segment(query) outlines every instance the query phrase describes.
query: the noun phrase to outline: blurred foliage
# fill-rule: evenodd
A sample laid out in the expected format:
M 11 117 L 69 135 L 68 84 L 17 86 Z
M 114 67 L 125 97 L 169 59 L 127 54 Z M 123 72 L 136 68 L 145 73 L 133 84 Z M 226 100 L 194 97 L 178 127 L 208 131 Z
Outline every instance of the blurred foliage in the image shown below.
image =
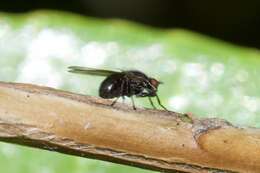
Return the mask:
M 171 30 L 161 30 L 118 20 L 99 20 L 60 12 L 48 11 L 39 11 L 27 14 L 19 15 L 0 13 L 0 80 L 5 81 L 34 83 L 90 95 L 98 95 L 98 87 L 103 78 L 98 77 L 77 75 L 67 73 L 67 66 L 74 65 L 112 69 L 138 69 L 165 82 L 158 90 L 162 101 L 169 109 L 180 112 L 193 112 L 196 116 L 207 117 L 217 117 L 224 118 L 238 125 L 245 125 L 260 127 L 260 93 L 258 89 L 260 85 L 259 75 L 260 71 L 260 54 L 258 50 L 240 47 L 195 33 L 179 29 Z M 140 173 L 149 171 L 109 163 L 70 156 L 7 144 L 0 144 L 0 163 L 1 171 L 7 173 L 19 172 L 24 173 L 56 173 L 85 172 L 100 173 L 131 172 Z M 145 99 L 135 99 L 138 106 L 150 107 L 149 102 Z

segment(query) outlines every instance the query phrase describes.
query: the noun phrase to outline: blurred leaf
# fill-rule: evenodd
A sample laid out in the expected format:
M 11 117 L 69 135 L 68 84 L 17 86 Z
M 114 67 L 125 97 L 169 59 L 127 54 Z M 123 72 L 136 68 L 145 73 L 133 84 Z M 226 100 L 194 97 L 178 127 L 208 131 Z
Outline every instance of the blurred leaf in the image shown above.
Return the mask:
M 26 82 L 45 85 L 85 94 L 98 96 L 98 87 L 103 78 L 71 74 L 67 73 L 67 67 L 73 65 L 111 69 L 139 69 L 165 83 L 159 88 L 159 94 L 164 104 L 171 110 L 182 112 L 190 112 L 199 116 L 224 118 L 236 124 L 260 127 L 260 94 L 259 90 L 260 82 L 259 76 L 260 72 L 260 54 L 258 50 L 237 46 L 215 39 L 181 29 L 169 30 L 158 29 L 118 20 L 101 20 L 79 16 L 61 12 L 47 11 L 40 11 L 21 15 L 0 13 L 0 80 L 7 81 Z M 91 160 L 42 151 L 6 144 L 0 144 L 0 165 L 2 172 L 9 173 L 15 172 L 32 173 L 36 171 L 40 173 L 51 173 L 90 172 L 97 173 L 134 172 L 140 173 L 149 171 L 98 161 Z M 138 106 L 150 107 L 149 102 L 145 99 L 136 99 Z

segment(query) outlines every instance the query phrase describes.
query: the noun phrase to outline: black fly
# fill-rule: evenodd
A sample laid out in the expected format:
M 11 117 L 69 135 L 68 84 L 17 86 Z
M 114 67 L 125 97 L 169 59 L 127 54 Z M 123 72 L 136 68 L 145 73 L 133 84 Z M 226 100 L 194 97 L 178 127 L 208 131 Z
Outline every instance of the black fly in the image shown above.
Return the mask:
M 115 71 L 99 69 L 85 67 L 75 66 L 71 66 L 67 68 L 69 68 L 69 72 L 76 73 L 84 74 L 101 76 L 105 76 L 106 78 L 101 84 L 99 90 L 99 96 L 106 99 L 116 98 L 111 105 L 112 106 L 117 102 L 118 98 L 122 97 L 124 99 L 125 96 L 130 97 L 133 105 L 133 109 L 136 109 L 133 98 L 133 96 L 140 97 L 148 97 L 150 103 L 154 109 L 156 108 L 152 101 L 151 97 L 156 97 L 158 103 L 163 109 L 167 110 L 161 103 L 159 98 L 157 94 L 158 85 L 162 83 L 153 78 L 148 77 L 143 73 L 139 71 L 132 70 L 126 71 Z

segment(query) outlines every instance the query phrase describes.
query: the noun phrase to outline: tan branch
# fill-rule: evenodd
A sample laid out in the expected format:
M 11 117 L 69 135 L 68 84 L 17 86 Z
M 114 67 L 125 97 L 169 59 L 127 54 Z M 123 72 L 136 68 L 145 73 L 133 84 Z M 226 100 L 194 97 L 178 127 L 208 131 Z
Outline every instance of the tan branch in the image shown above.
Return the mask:
M 93 97 L 80 95 L 39 86 L 24 84 L 6 83 L 2 82 L 0 85 L 0 140 L 3 141 L 57 151 L 62 153 L 103 160 L 166 172 L 172 172 L 176 171 L 197 173 L 234 172 L 260 172 L 260 131 L 257 129 L 244 129 L 235 127 L 223 120 L 217 119 L 192 119 L 188 116 L 172 112 L 139 109 L 135 112 L 132 108 L 122 104 L 117 104 L 113 109 L 110 105 L 111 101 Z

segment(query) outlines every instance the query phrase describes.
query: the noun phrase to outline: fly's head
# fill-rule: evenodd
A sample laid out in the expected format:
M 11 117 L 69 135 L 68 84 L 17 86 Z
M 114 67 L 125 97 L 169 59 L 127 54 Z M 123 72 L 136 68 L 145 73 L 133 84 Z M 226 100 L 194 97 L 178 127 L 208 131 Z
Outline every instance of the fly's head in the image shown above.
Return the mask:
M 149 81 L 151 85 L 152 90 L 155 92 L 157 91 L 159 85 L 163 83 L 153 78 L 149 78 Z
M 148 96 L 152 97 L 157 95 L 157 92 L 159 84 L 161 84 L 163 83 L 153 78 L 149 78 L 149 81 L 145 83 L 145 85 L 143 86 L 146 86 L 142 88 L 142 92 L 140 94 L 142 97 L 147 96 Z

